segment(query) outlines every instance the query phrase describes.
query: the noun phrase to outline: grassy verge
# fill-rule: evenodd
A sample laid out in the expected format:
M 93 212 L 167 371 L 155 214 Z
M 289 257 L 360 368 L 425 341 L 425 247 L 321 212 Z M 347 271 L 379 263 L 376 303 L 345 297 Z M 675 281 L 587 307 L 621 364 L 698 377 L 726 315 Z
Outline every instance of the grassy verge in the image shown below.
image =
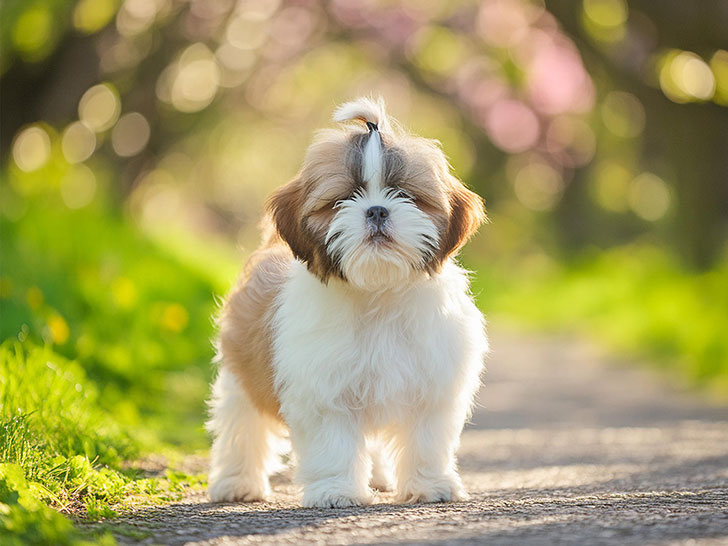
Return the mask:
M 81 362 L 90 379 L 99 385 L 102 405 L 142 436 L 148 428 L 164 441 L 201 447 L 205 443 L 198 416 L 204 411 L 202 394 L 209 379 L 214 295 L 222 291 L 199 273 L 164 251 L 136 232 L 119 218 L 101 211 L 68 212 L 49 207 L 36 206 L 18 223 L 3 222 L 4 262 L 0 293 L 3 309 L 0 332 L 3 339 L 15 338 L 52 346 L 55 352 Z
M 522 264 L 507 272 L 483 266 L 476 278 L 474 289 L 479 294 L 481 305 L 495 320 L 541 331 L 572 331 L 589 336 L 620 353 L 644 358 L 670 374 L 721 397 L 728 397 L 728 255 L 711 271 L 701 273 L 691 272 L 682 267 L 667 252 L 651 246 L 632 245 L 601 252 L 569 264 L 558 264 L 541 260 Z
M 88 541 L 114 543 L 113 537 L 97 525 L 91 535 L 73 526 L 72 522 L 105 520 L 138 505 L 153 505 L 179 498 L 183 491 L 204 486 L 204 476 L 170 470 L 150 473 L 142 462 L 147 453 L 165 453 L 172 469 L 185 455 L 206 447 L 207 440 L 202 425 L 211 366 L 214 296 L 225 289 L 201 250 L 199 264 L 183 258 L 139 233 L 119 212 L 100 201 L 75 212 L 58 206 L 56 190 L 49 188 L 29 198 L 11 194 L 17 210 L 9 210 L 7 200 L 0 216 L 2 239 L 2 273 L 0 277 L 0 438 L 0 544 L 81 544 Z
M 51 349 L 6 340 L 0 347 L 0 461 L 0 511 L 0 535 L 4 535 L 3 544 L 75 544 L 89 538 L 75 529 L 58 511 L 79 520 L 97 520 L 111 518 L 131 506 L 159 502 L 178 497 L 185 488 L 197 486 L 202 480 L 198 477 L 169 473 L 165 478 L 144 478 L 141 472 L 122 463 L 139 455 L 140 447 L 99 404 L 97 389 L 78 364 L 56 354 Z M 114 542 L 107 533 L 92 536 L 94 541 Z

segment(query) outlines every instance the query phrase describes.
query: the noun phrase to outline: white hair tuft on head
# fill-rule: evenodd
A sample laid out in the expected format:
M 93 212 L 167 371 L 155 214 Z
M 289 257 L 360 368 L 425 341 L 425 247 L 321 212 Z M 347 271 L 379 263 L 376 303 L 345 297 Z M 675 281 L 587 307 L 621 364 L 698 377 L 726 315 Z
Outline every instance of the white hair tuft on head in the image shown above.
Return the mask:
M 389 123 L 386 114 L 386 109 L 385 104 L 382 98 L 375 100 L 365 97 L 361 97 L 353 101 L 342 104 L 334 111 L 333 120 L 337 122 L 358 121 L 366 124 L 371 123 L 375 124 L 380 130 L 389 130 Z

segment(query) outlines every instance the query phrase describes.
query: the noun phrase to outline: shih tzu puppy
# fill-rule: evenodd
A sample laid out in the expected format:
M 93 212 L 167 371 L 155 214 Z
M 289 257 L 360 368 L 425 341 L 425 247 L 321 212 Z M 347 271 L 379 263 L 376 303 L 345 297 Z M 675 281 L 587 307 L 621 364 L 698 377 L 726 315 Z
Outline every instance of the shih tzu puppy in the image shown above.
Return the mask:
M 269 197 L 263 244 L 252 254 L 237 285 L 227 297 L 219 321 L 219 374 L 214 384 L 209 429 L 213 436 L 208 492 L 213 501 L 261 501 L 270 493 L 269 476 L 279 461 L 280 438 L 289 433 L 299 481 L 304 485 L 304 507 L 341 507 L 371 503 L 372 488 L 395 489 L 399 502 L 434 502 L 466 499 L 466 494 L 457 471 L 455 455 L 463 426 L 469 414 L 488 346 L 483 317 L 471 298 L 467 274 L 453 258 L 485 218 L 482 200 L 454 176 L 438 142 L 407 134 L 386 116 L 383 103 L 360 98 L 337 108 L 333 119 L 342 126 L 319 132 L 308 150 L 300 174 Z

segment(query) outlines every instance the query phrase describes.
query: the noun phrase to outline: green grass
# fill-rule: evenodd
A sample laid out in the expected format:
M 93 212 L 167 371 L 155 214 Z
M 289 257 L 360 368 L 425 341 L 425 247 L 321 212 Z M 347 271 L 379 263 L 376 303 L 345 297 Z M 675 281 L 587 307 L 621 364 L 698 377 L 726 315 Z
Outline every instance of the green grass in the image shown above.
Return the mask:
M 143 478 L 140 472 L 122 463 L 137 456 L 140 448 L 111 415 L 100 407 L 97 390 L 79 365 L 45 348 L 10 340 L 0 345 L 0 473 L 0 537 L 5 536 L 4 544 L 76 544 L 90 538 L 76 530 L 58 511 L 86 520 L 96 520 L 112 518 L 130 506 L 142 503 L 156 503 L 179 497 L 183 489 L 202 485 L 201 478 L 170 472 L 163 478 Z M 110 534 L 93 532 L 93 542 L 114 543 Z
M 0 463 L 0 541 L 6 546 L 46 545 L 51 546 L 78 546 L 94 544 L 111 545 L 116 542 L 108 532 L 98 533 L 88 537 L 74 528 L 71 522 L 46 504 L 38 493 L 38 485 L 27 481 L 22 467 L 16 464 Z
M 108 520 L 134 506 L 158 504 L 179 498 L 186 489 L 204 487 L 204 477 L 173 470 L 186 454 L 205 448 L 208 441 L 202 425 L 211 369 L 214 299 L 226 289 L 224 277 L 216 272 L 234 269 L 217 254 L 205 255 L 205 247 L 195 248 L 199 261 L 175 249 L 171 241 L 156 242 L 138 231 L 122 212 L 107 204 L 104 194 L 84 210 L 71 211 L 59 205 L 57 188 L 33 186 L 59 177 L 51 163 L 44 172 L 27 175 L 9 172 L 1 185 L 0 230 L 2 234 L 2 268 L 0 274 L 0 379 L 0 544 L 79 544 L 85 541 L 114 543 L 108 527 L 95 527 L 90 533 L 77 530 L 70 521 Z M 137 463 L 148 453 L 166 454 L 172 470 L 153 477 Z
M 28 476 L 31 480 L 41 476 L 34 470 L 42 457 L 50 454 L 69 458 L 79 454 L 105 465 L 118 465 L 121 461 L 137 455 L 138 449 L 116 421 L 99 407 L 97 387 L 88 380 L 84 371 L 77 363 L 71 362 L 48 349 L 18 342 L 6 341 L 0 348 L 0 413 L 3 419 L 0 441 L 0 459 L 18 463 L 31 472 Z
M 570 331 L 589 336 L 618 353 L 644 358 L 673 376 L 722 397 L 728 396 L 728 265 L 728 255 L 709 272 L 691 272 L 682 267 L 668 252 L 651 246 L 630 245 L 597 253 L 570 264 L 547 263 L 542 261 L 521 264 L 508 273 L 484 267 L 476 278 L 475 291 L 481 293 L 480 304 L 491 316 L 493 322 L 504 322 L 541 331 Z
M 0 321 L 0 337 L 50 345 L 58 354 L 81 361 L 89 378 L 97 384 L 100 392 L 99 402 L 127 426 L 147 437 L 199 449 L 206 443 L 199 416 L 205 411 L 203 402 L 211 370 L 214 297 L 225 290 L 199 271 L 206 262 L 204 256 L 194 268 L 144 237 L 112 211 L 86 210 L 73 213 L 35 202 L 22 221 L 0 223 L 3 234 L 3 274 L 0 280 L 0 294 L 3 311 Z

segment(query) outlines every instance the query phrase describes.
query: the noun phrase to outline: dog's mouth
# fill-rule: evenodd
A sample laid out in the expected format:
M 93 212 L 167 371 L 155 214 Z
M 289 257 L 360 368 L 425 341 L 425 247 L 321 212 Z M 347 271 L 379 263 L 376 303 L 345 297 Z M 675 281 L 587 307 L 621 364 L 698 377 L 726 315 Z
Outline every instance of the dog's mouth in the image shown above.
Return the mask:
M 393 238 L 388 234 L 380 230 L 376 230 L 369 233 L 367 240 L 369 242 L 377 245 L 381 245 L 388 244 L 393 242 Z

